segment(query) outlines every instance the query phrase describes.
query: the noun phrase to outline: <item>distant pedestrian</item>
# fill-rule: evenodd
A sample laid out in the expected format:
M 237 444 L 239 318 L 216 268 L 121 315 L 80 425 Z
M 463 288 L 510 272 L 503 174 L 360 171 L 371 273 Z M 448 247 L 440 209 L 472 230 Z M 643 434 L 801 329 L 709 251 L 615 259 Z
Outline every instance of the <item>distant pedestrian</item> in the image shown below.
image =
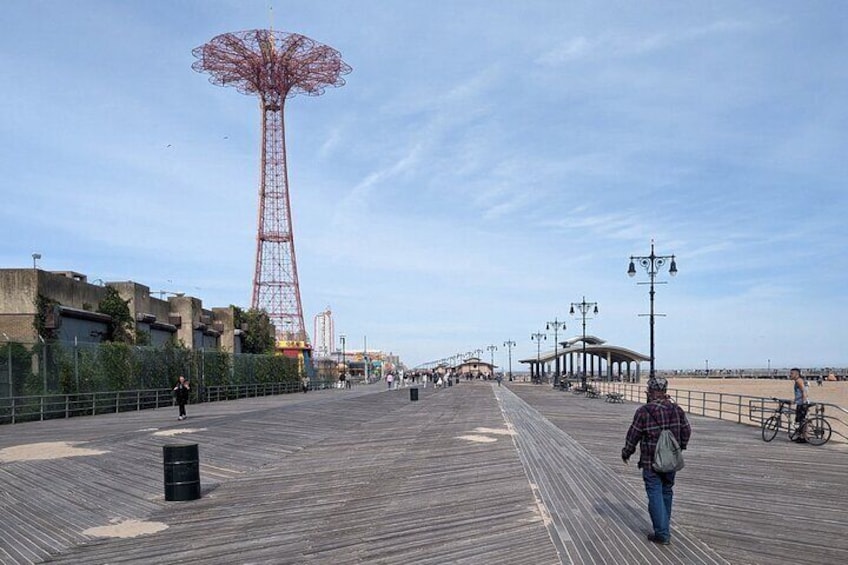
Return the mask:
M 500 374 L 499 373 L 496 377 L 496 381 L 497 381 L 499 388 L 501 385 L 502 379 L 502 375 Z
M 175 393 L 176 400 L 179 408 L 179 413 L 178 420 L 183 420 L 187 417 L 186 414 L 185 406 L 189 399 L 190 385 L 189 381 L 186 380 L 184 376 L 180 375 L 177 383 L 173 390 Z
M 307 393 L 309 388 L 309 379 L 307 376 L 303 376 L 301 380 L 302 390 L 303 393 Z
M 627 434 L 624 448 L 621 453 L 622 460 L 627 463 L 631 455 L 635 452 L 636 444 L 640 442 L 640 457 L 637 465 L 642 470 L 648 501 L 648 509 L 654 531 L 648 535 L 648 540 L 655 543 L 666 545 L 670 544 L 670 525 L 675 477 L 675 471 L 662 473 L 653 470 L 653 463 L 658 440 L 662 430 L 669 429 L 675 437 L 681 448 L 686 449 L 692 432 L 684 411 L 667 396 L 667 379 L 660 377 L 654 377 L 649 380 L 647 393 L 648 403 L 638 408 Z
M 392 390 L 392 384 L 394 379 L 393 375 L 390 373 L 386 376 L 386 379 L 388 390 Z

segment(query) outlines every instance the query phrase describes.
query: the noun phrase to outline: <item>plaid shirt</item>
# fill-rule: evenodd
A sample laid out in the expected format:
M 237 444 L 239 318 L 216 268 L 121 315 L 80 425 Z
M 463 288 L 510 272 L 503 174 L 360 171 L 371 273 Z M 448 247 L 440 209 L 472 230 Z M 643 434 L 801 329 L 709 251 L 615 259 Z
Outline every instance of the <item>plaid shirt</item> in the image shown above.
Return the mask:
M 640 458 L 638 464 L 639 468 L 651 468 L 653 461 L 657 443 L 662 429 L 670 429 L 680 445 L 682 449 L 686 449 L 691 433 L 691 429 L 683 409 L 667 398 L 653 401 L 638 408 L 627 434 L 625 446 L 622 450 L 622 457 L 629 457 L 635 452 L 636 444 L 641 442 Z

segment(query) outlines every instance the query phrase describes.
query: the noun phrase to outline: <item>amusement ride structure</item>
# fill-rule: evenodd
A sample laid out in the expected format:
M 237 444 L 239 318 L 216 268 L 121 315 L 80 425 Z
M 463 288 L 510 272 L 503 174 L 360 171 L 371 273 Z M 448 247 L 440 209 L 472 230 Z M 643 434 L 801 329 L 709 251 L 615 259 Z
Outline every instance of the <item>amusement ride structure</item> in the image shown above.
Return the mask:
M 191 67 L 196 71 L 210 73 L 210 83 L 220 86 L 234 86 L 240 93 L 259 96 L 262 130 L 258 224 L 255 271 L 253 283 L 252 307 L 266 311 L 276 329 L 277 351 L 307 363 L 311 356 L 311 347 L 305 327 L 296 264 L 285 143 L 284 111 L 285 101 L 298 94 L 320 96 L 328 86 L 337 87 L 346 84 L 342 76 L 352 70 L 342 59 L 338 51 L 302 35 L 268 30 L 250 30 L 219 35 L 191 52 L 197 59 Z

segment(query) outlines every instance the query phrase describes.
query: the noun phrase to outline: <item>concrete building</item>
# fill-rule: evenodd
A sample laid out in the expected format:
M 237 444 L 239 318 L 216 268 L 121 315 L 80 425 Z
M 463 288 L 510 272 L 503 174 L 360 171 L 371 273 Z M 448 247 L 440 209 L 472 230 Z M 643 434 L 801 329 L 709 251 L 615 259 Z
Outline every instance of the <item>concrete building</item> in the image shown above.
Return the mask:
M 13 341 L 33 343 L 44 337 L 38 335 L 39 317 L 45 333 L 62 342 L 101 342 L 108 329 L 110 316 L 97 312 L 99 303 L 107 296 L 107 287 L 113 287 L 127 304 L 133 321 L 133 331 L 147 333 L 150 345 L 162 345 L 173 337 L 191 349 L 217 349 L 238 354 L 241 350 L 240 328 L 235 328 L 233 307 L 206 309 L 199 298 L 174 293 L 166 298 L 153 296 L 149 287 L 132 281 L 120 282 L 108 282 L 102 285 L 89 283 L 85 274 L 71 271 L 51 272 L 35 269 L 0 269 L 0 336 Z

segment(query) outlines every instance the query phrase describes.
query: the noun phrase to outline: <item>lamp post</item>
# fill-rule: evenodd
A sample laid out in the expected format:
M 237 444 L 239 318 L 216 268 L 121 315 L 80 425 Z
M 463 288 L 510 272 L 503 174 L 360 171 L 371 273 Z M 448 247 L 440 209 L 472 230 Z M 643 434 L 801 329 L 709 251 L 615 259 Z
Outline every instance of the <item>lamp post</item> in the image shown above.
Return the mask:
M 497 346 L 493 344 L 489 345 L 488 345 L 486 349 L 490 352 L 491 366 L 491 377 L 494 378 L 494 351 L 497 351 Z
M 341 344 L 342 352 L 342 358 L 341 369 L 342 373 L 347 379 L 347 375 L 346 352 L 345 350 L 346 346 L 346 334 L 340 334 L 339 339 Z
M 535 340 L 537 343 L 537 373 L 535 379 L 538 383 L 541 383 L 541 372 L 540 353 L 541 341 L 546 339 L 546 334 L 539 332 L 531 334 L 531 340 Z
M 576 314 L 575 307 L 582 317 L 582 371 L 581 380 L 582 386 L 585 390 L 587 377 L 586 372 L 586 365 L 587 361 L 586 352 L 586 325 L 587 315 L 591 309 L 596 316 L 598 313 L 598 302 L 586 302 L 585 295 L 580 303 L 572 302 L 570 306 L 570 313 L 572 316 Z
M 33 269 L 37 269 L 37 261 L 41 259 L 42 255 L 39 253 L 34 253 L 32 254 L 33 264 Z
M 650 378 L 655 377 L 655 344 L 654 321 L 655 316 L 654 309 L 655 284 L 667 284 L 664 282 L 655 283 L 656 276 L 665 265 L 670 261 L 669 270 L 669 274 L 674 277 L 677 273 L 677 267 L 674 255 L 656 255 L 654 249 L 654 242 L 652 239 L 651 244 L 651 252 L 649 256 L 631 256 L 628 271 L 629 277 L 634 277 L 636 273 L 635 262 L 638 262 L 646 271 L 649 276 L 650 282 L 637 284 L 650 284 L 650 312 L 649 316 L 650 324 Z M 665 316 L 661 314 L 657 316 Z
M 503 346 L 508 348 L 509 370 L 509 381 L 512 381 L 513 379 L 511 367 L 511 350 L 517 343 L 511 340 L 508 340 L 503 343 Z
M 566 326 L 565 322 L 561 322 L 556 317 L 555 320 L 546 323 L 546 330 L 550 331 L 552 328 L 554 333 L 555 351 L 555 360 L 554 381 L 553 386 L 556 387 L 559 385 L 560 377 L 560 361 L 558 355 L 558 329 L 566 330 Z

